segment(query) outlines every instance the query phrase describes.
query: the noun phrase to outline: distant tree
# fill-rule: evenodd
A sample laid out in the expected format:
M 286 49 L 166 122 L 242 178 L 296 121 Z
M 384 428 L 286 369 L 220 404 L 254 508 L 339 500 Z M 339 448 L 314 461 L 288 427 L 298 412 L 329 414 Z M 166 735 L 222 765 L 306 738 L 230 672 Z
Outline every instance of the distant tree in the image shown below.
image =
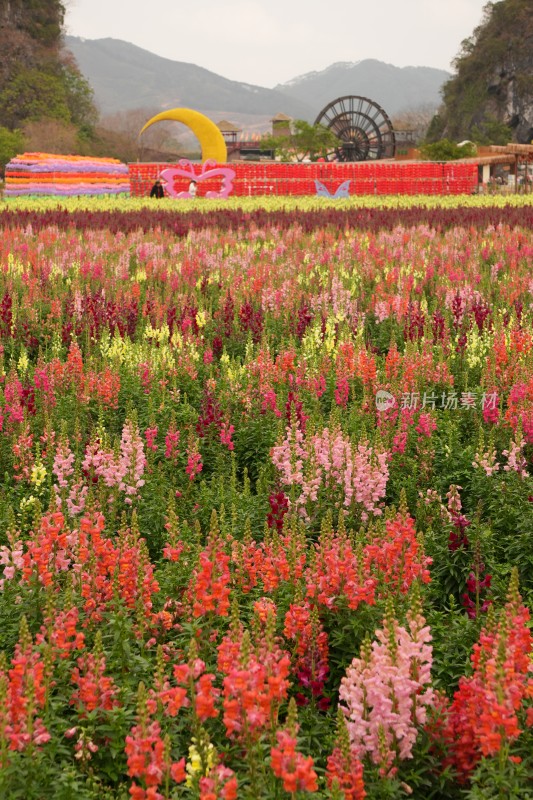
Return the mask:
M 190 154 L 193 150 L 198 149 L 198 142 L 195 136 L 186 128 L 173 121 L 163 121 L 151 126 L 139 139 L 139 133 L 146 122 L 157 113 L 157 109 L 132 109 L 107 115 L 101 118 L 99 128 L 99 137 L 105 136 L 109 141 L 121 142 L 130 155 L 129 161 L 139 158 L 146 160 L 175 160 Z M 180 135 L 183 129 L 184 135 Z
M 412 131 L 415 143 L 419 142 L 425 138 L 430 125 L 435 114 L 435 108 L 434 104 L 425 104 L 420 106 L 403 110 L 395 115 L 391 121 L 395 131 Z
M 459 145 L 447 139 L 443 139 L 439 141 L 420 146 L 420 152 L 424 160 L 439 161 L 448 161 L 471 157 L 475 156 L 476 152 L 475 144 L 469 142 L 462 145 Z
M 264 149 L 273 151 L 283 159 L 302 161 L 306 158 L 313 160 L 319 157 L 323 157 L 340 146 L 340 141 L 331 130 L 320 124 L 312 125 L 303 120 L 296 120 L 292 123 L 290 135 L 284 136 L 266 135 L 261 140 L 261 144 Z
M 60 73 L 60 78 L 64 86 L 66 102 L 69 109 L 71 122 L 87 129 L 92 129 L 98 121 L 98 113 L 94 100 L 94 93 L 88 82 L 81 73 L 71 52 L 62 53 Z
M 0 172 L 3 178 L 5 170 L 5 166 L 18 154 L 22 153 L 24 149 L 24 138 L 22 132 L 18 130 L 12 131 L 5 127 L 0 127 Z
M 438 142 L 442 138 L 446 125 L 446 121 L 442 113 L 439 112 L 433 116 L 429 124 L 426 134 L 426 143 Z
M 75 154 L 79 152 L 79 129 L 74 124 L 54 119 L 42 118 L 36 121 L 27 122 L 23 127 L 24 149 L 29 152 L 40 151 L 58 154 Z
M 116 131 L 97 126 L 89 141 L 79 140 L 79 153 L 83 155 L 103 156 L 116 158 L 126 163 L 136 161 L 138 157 L 138 147 L 136 142 L 129 137 L 123 135 Z

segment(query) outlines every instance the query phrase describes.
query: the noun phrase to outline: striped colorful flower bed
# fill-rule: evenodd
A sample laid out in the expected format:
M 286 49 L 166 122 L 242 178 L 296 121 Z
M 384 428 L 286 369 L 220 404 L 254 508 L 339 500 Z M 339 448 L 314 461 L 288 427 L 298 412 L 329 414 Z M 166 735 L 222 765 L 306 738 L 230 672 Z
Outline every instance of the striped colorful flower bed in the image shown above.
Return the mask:
M 5 172 L 5 188 L 4 193 L 7 198 L 28 195 L 47 195 L 64 197 L 84 195 L 129 194 L 129 171 L 127 166 L 116 159 L 61 155 L 55 155 L 43 153 L 24 153 L 7 164 Z

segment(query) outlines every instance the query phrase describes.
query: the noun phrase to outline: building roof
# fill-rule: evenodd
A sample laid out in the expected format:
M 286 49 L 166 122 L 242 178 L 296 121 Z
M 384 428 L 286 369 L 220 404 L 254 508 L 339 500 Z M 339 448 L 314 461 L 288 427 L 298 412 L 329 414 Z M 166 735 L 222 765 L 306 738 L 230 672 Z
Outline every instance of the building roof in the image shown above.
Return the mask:
M 287 122 L 292 121 L 292 118 L 280 112 L 280 113 L 276 114 L 271 120 L 271 122 Z
M 533 144 L 524 144 L 510 143 L 506 145 L 494 145 L 490 146 L 490 150 L 495 153 L 501 153 L 517 155 L 533 155 Z
M 221 120 L 221 121 L 217 123 L 217 127 L 224 133 L 236 133 L 241 132 L 242 129 L 239 128 L 235 125 L 229 121 L 225 120 Z
M 492 155 L 483 155 L 466 158 L 457 159 L 448 163 L 465 163 L 476 164 L 479 166 L 494 164 L 510 164 L 514 163 L 514 159 L 513 155 L 504 153 L 498 154 Z

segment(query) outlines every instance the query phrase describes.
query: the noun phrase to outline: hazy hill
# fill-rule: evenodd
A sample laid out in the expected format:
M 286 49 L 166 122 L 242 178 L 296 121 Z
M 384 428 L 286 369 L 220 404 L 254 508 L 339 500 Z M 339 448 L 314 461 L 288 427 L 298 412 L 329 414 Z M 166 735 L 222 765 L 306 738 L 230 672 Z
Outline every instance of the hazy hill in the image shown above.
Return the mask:
M 312 105 L 315 109 L 315 119 L 322 108 L 337 97 L 350 94 L 365 96 L 381 105 L 389 116 L 406 110 L 428 105 L 438 106 L 441 102 L 440 93 L 443 84 L 449 77 L 449 73 L 443 70 L 426 67 L 398 67 L 373 59 L 366 59 L 356 63 L 340 62 L 332 65 L 323 71 L 307 73 L 274 88 L 287 96 Z
M 216 111 L 231 119 L 232 114 L 271 116 L 279 112 L 313 122 L 323 106 L 340 95 L 355 94 L 366 96 L 382 105 L 389 116 L 401 111 L 427 105 L 437 106 L 441 103 L 439 91 L 450 74 L 442 70 L 422 67 L 399 68 L 376 60 L 336 64 L 320 72 L 313 72 L 271 89 L 229 80 L 196 65 L 163 58 L 129 43 L 114 39 L 89 40 L 68 36 L 64 42 L 74 55 L 82 72 L 94 90 L 96 101 L 103 115 L 138 108 L 159 110 L 179 106 L 192 107 L 206 113 Z
M 166 59 L 127 42 L 110 38 L 91 40 L 68 36 L 64 38 L 66 47 L 73 53 L 82 72 L 93 88 L 97 104 L 104 115 L 139 108 L 159 110 L 176 107 L 192 107 L 204 113 L 222 109 L 225 114 L 238 113 L 256 115 L 273 115 L 282 112 L 296 118 L 312 119 L 315 109 L 302 101 L 279 92 L 243 82 L 231 81 L 197 65 Z

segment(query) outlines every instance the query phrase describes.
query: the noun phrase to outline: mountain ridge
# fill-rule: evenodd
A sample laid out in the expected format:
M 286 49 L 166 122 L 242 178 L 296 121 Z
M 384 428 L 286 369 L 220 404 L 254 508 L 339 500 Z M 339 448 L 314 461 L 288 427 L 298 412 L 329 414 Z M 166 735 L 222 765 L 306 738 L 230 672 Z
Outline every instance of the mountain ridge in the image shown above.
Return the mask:
M 227 108 L 227 112 L 262 114 L 283 111 L 293 116 L 312 117 L 312 109 L 296 99 L 288 98 L 278 92 L 246 82 L 232 81 L 195 64 L 164 58 L 123 40 L 108 38 L 92 40 L 65 36 L 65 45 L 73 54 L 81 70 L 93 88 L 97 103 L 104 114 L 140 108 L 151 108 L 159 110 L 176 106 L 191 106 L 201 111 L 211 108 Z
M 280 113 L 313 122 L 324 105 L 341 95 L 356 94 L 368 97 L 383 106 L 389 115 L 424 104 L 432 104 L 435 108 L 441 103 L 439 92 L 450 73 L 428 67 L 396 67 L 374 59 L 349 62 L 337 62 L 324 69 L 306 73 L 270 89 L 247 82 L 227 79 L 198 65 L 165 58 L 123 40 L 110 38 L 94 39 L 66 36 L 65 45 L 73 54 L 82 72 L 92 87 L 102 115 L 142 108 L 158 111 L 177 106 L 189 106 L 207 114 L 211 109 L 224 109 L 224 115 L 239 114 L 262 116 Z
M 363 59 L 355 62 L 338 62 L 321 71 L 307 73 L 273 88 L 288 96 L 296 97 L 301 101 L 309 103 L 313 100 L 318 106 L 317 115 L 319 110 L 337 97 L 352 94 L 367 97 L 383 107 L 389 116 L 422 106 L 431 105 L 437 108 L 440 103 L 440 90 L 451 74 L 435 68 L 410 66 L 400 67 L 375 59 Z

